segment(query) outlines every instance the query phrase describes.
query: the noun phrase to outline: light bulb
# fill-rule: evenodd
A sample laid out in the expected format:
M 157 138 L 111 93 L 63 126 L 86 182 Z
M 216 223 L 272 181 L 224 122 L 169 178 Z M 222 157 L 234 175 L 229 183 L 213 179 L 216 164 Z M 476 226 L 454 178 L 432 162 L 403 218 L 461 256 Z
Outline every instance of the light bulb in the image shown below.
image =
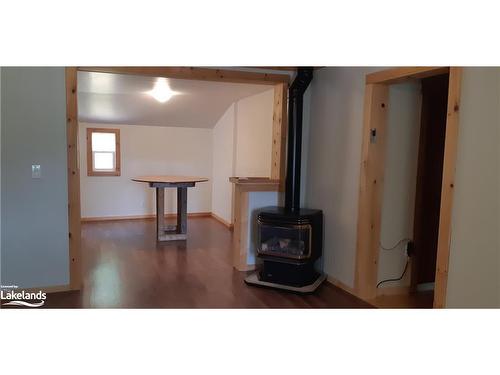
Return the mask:
M 165 78 L 158 78 L 154 85 L 153 89 L 149 91 L 145 92 L 154 98 L 158 101 L 162 103 L 164 103 L 168 101 L 173 96 L 179 94 L 179 93 L 171 90 Z

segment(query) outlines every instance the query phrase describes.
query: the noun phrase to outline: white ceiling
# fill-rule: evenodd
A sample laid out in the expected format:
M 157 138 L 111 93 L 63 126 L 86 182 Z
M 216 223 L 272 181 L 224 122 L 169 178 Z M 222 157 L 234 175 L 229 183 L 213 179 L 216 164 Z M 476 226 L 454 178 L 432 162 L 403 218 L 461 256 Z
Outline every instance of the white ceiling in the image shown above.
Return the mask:
M 144 92 L 151 90 L 157 78 L 153 77 L 116 74 L 85 72 L 78 72 L 78 116 L 80 122 L 144 125 L 207 128 L 212 128 L 228 107 L 237 100 L 272 89 L 266 85 L 243 84 L 174 79 L 168 79 L 168 84 L 172 90 L 180 93 L 164 103 L 160 103 Z

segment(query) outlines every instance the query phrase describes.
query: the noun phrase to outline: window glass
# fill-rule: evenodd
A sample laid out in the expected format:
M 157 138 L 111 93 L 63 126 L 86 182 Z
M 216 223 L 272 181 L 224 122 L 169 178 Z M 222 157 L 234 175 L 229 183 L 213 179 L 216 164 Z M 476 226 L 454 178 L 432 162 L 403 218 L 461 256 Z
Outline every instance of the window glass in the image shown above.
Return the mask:
M 114 152 L 94 152 L 94 170 L 114 170 Z
M 100 151 L 115 152 L 116 142 L 115 133 L 102 133 L 92 133 L 92 151 L 97 152 L 95 151 Z

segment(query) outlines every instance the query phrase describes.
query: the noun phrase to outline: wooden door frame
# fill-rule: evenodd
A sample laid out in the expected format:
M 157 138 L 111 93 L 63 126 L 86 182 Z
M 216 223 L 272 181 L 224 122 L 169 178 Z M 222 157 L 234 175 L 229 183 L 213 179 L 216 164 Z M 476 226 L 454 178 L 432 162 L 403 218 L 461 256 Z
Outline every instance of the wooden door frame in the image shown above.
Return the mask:
M 448 101 L 441 198 L 434 298 L 434 307 L 439 308 L 445 307 L 449 260 L 454 183 L 457 149 L 462 67 L 409 67 L 390 69 L 366 75 L 363 135 L 360 182 L 357 233 L 356 261 L 354 291 L 359 297 L 366 300 L 375 298 L 378 273 L 379 247 L 381 224 L 382 198 L 383 195 L 386 143 L 387 111 L 389 107 L 389 84 L 421 79 L 449 72 Z M 370 143 L 371 129 L 376 129 L 377 143 Z
M 67 154 L 68 186 L 69 255 L 70 290 L 80 290 L 82 283 L 81 260 L 81 220 L 79 150 L 78 140 L 77 75 L 78 71 L 138 75 L 182 79 L 222 82 L 257 84 L 268 85 L 274 88 L 273 120 L 271 170 L 271 179 L 279 179 L 281 188 L 284 187 L 285 174 L 287 115 L 287 94 L 290 77 L 287 72 L 273 74 L 229 69 L 218 69 L 191 67 L 66 67 L 65 71 L 66 83 Z

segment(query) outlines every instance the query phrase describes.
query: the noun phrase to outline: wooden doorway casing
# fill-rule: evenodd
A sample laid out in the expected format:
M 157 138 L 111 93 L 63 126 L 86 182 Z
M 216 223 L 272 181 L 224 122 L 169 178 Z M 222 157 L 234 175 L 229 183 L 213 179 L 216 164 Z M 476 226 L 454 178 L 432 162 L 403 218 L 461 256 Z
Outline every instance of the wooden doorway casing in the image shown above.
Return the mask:
M 375 299 L 378 271 L 379 248 L 381 224 L 382 199 L 384 184 L 387 118 L 389 91 L 389 85 L 449 73 L 448 100 L 440 211 L 434 298 L 433 306 L 439 308 L 445 307 L 450 245 L 451 221 L 457 148 L 461 77 L 462 69 L 458 67 L 408 67 L 390 69 L 366 75 L 363 135 L 360 182 L 354 292 L 361 298 L 366 300 Z M 370 143 L 372 131 L 376 131 L 377 142 Z
M 69 265 L 70 281 L 68 289 L 73 290 L 80 290 L 82 283 L 81 260 L 81 219 L 79 158 L 77 92 L 78 88 L 77 75 L 78 71 L 139 75 L 180 79 L 269 85 L 274 88 L 273 122 L 271 168 L 271 179 L 280 179 L 280 188 L 283 188 L 285 175 L 287 114 L 287 94 L 290 77 L 289 72 L 295 69 L 290 69 L 286 72 L 273 74 L 229 69 L 219 69 L 188 67 L 66 67 L 65 71 L 66 93 L 67 147 L 69 247 Z

